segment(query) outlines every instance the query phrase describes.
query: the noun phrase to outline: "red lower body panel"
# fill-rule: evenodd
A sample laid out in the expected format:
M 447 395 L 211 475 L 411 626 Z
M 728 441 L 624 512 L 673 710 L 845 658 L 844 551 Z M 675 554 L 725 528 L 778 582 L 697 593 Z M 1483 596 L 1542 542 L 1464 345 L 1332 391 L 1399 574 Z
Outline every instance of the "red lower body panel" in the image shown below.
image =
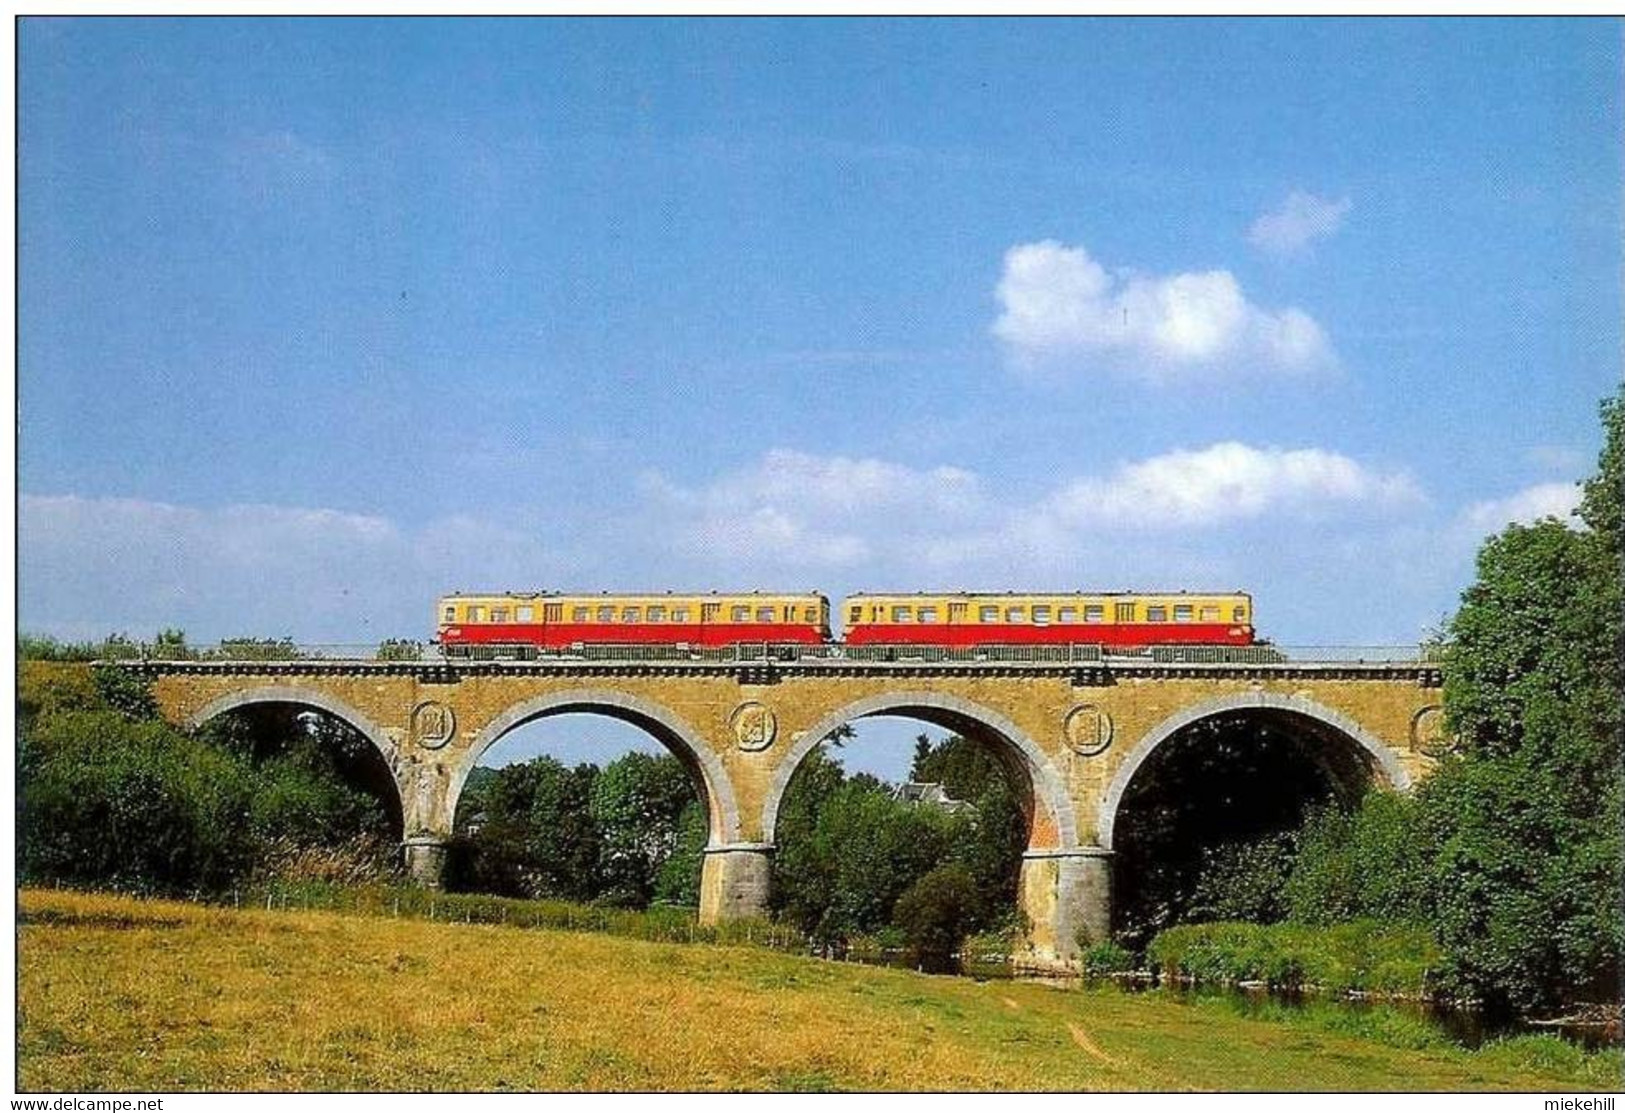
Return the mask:
M 762 643 L 819 645 L 828 641 L 821 627 L 799 624 L 743 623 L 676 624 L 672 623 L 596 623 L 464 624 L 441 626 L 440 639 L 442 645 L 520 645 L 551 649 L 566 649 L 575 644 L 688 644 L 707 648 L 742 643 Z
M 845 631 L 845 644 L 920 644 L 960 647 L 987 645 L 1066 644 L 1097 644 L 1107 646 L 1139 646 L 1165 644 L 1205 644 L 1250 645 L 1254 642 L 1252 627 L 1205 623 L 1092 623 L 1055 625 L 947 624 L 862 624 Z

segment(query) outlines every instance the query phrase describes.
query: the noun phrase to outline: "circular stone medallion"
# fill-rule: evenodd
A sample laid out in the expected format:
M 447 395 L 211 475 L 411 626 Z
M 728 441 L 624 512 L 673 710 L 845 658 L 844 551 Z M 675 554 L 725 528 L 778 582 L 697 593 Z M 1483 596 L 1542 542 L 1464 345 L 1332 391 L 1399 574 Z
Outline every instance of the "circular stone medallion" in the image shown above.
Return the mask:
M 1091 704 L 1078 704 L 1068 713 L 1064 722 L 1064 735 L 1070 748 L 1080 756 L 1095 756 L 1105 751 L 1111 743 L 1113 734 L 1113 722 L 1109 713 Z
M 426 701 L 415 708 L 412 714 L 412 735 L 420 746 L 431 749 L 442 747 L 451 739 L 455 729 L 455 717 L 451 707 L 436 701 Z
M 1442 705 L 1432 704 L 1422 708 L 1413 715 L 1410 726 L 1410 739 L 1412 748 L 1430 757 L 1440 757 L 1452 749 L 1453 742 L 1445 733 Z
M 774 712 L 758 701 L 746 701 L 736 707 L 729 720 L 740 749 L 746 751 L 761 751 L 771 745 L 776 735 L 777 723 Z

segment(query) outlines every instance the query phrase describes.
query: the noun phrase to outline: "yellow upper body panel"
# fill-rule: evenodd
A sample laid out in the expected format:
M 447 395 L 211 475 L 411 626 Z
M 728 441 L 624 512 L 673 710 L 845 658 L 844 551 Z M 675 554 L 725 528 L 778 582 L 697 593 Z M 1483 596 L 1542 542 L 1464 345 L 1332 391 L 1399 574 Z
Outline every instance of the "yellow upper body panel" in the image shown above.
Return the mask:
M 605 593 L 586 595 L 539 593 L 504 593 L 500 594 L 455 594 L 440 598 L 436 615 L 440 623 L 668 623 L 694 625 L 705 623 L 799 623 L 828 626 L 830 616 L 828 599 L 815 593 L 789 594 L 750 593 L 746 594 Z
M 1252 620 L 1251 598 L 1245 593 L 1130 592 L 1112 593 L 1011 593 L 946 593 L 860 594 L 847 597 L 839 609 L 845 626 L 907 622 L 938 622 L 970 625 L 1175 622 L 1249 624 Z

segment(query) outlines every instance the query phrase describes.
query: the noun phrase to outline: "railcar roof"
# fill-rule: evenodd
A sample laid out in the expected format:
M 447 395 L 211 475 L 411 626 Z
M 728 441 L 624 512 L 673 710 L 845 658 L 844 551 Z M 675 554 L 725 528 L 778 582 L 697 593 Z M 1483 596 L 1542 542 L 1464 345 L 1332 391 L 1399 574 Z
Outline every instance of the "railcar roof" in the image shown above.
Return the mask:
M 942 591 L 882 592 L 860 592 L 847 595 L 846 599 L 883 598 L 1005 598 L 1046 596 L 1132 597 L 1191 595 L 1195 596 L 1234 597 L 1249 596 L 1243 590 L 1213 591 L 1187 589 L 1165 590 L 1100 590 L 1078 589 L 1072 590 Z
M 701 591 L 591 592 L 542 591 L 536 592 L 476 592 L 454 591 L 443 595 L 442 599 L 488 598 L 519 599 L 599 599 L 700 598 L 827 599 L 818 592 L 769 592 L 755 589 L 748 591 Z

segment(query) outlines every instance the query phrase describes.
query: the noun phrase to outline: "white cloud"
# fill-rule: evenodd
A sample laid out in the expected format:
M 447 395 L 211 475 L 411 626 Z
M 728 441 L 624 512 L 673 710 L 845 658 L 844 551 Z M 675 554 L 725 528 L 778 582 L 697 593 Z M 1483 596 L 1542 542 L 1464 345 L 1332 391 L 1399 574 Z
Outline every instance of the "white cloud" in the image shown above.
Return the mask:
M 1069 521 L 1127 529 L 1162 529 L 1212 526 L 1274 513 L 1322 516 L 1328 511 L 1360 507 L 1390 508 L 1424 501 L 1416 482 L 1403 472 L 1378 473 L 1348 457 L 1320 449 L 1257 448 L 1237 442 L 1221 442 L 1197 451 L 1180 450 L 1120 466 L 1110 477 L 1081 479 L 1067 486 L 1049 501 L 1049 507 Z
M 1272 312 L 1250 303 L 1229 270 L 1182 273 L 1164 277 L 1107 271 L 1084 249 L 1050 240 L 1013 246 L 1006 253 L 996 294 L 1003 310 L 992 328 L 1017 363 L 1029 366 L 1077 366 L 1092 358 L 1154 380 L 1216 371 L 1301 372 L 1331 364 L 1334 356 L 1322 329 L 1310 316 L 1295 307 Z
M 1333 200 L 1294 190 L 1277 209 L 1259 216 L 1249 228 L 1248 239 L 1255 246 L 1269 253 L 1285 256 L 1301 253 L 1317 240 L 1330 237 L 1337 232 L 1352 206 L 1348 198 Z
M 198 642 L 233 635 L 291 636 L 303 642 L 373 643 L 384 637 L 429 637 L 432 599 L 447 590 L 796 588 L 830 592 L 938 587 L 1258 587 L 1324 564 L 1335 540 L 1372 536 L 1385 512 L 1409 511 L 1424 501 L 1413 479 L 1320 448 L 1280 449 L 1225 442 L 1126 462 L 1102 474 L 1065 476 L 1032 489 L 990 488 L 986 480 L 960 466 L 916 467 L 885 460 L 777 449 L 709 480 L 681 483 L 651 472 L 628 503 L 595 507 L 595 517 L 526 521 L 475 512 L 407 527 L 382 517 L 330 510 L 246 505 L 209 509 L 137 500 L 24 495 L 19 499 L 20 617 L 24 629 L 78 639 L 120 631 L 144 637 L 165 626 L 181 626 Z
M 1531 524 L 1547 516 L 1565 520 L 1574 516 L 1579 504 L 1581 493 L 1578 484 L 1553 482 L 1534 485 L 1504 498 L 1475 502 L 1462 513 L 1461 522 L 1482 534 L 1494 533 L 1513 523 Z
M 1122 465 L 1108 475 L 1078 477 L 1026 496 L 989 492 L 979 476 L 956 467 L 916 469 L 893 463 L 779 450 L 701 487 L 682 487 L 656 474 L 645 477 L 648 529 L 703 566 L 763 572 L 807 569 L 862 575 L 871 583 L 916 581 L 950 573 L 1016 586 L 1029 575 L 1075 568 L 1085 555 L 1145 538 L 1167 547 L 1170 534 L 1194 535 L 1271 516 L 1322 522 L 1333 513 L 1402 509 L 1425 501 L 1414 480 L 1402 472 L 1383 472 L 1336 453 L 1315 449 L 1283 450 L 1226 442 L 1195 451 L 1178 451 Z
M 531 535 L 471 519 L 443 519 L 410 531 L 385 518 L 332 510 L 255 505 L 197 508 L 137 499 L 22 495 L 18 504 L 20 621 L 25 629 L 80 639 L 121 631 L 144 638 L 163 627 L 180 626 L 199 641 L 243 634 L 290 636 L 307 641 L 351 641 L 428 635 L 433 597 L 449 588 L 520 587 L 558 575 L 559 559 Z
M 927 521 L 959 520 L 984 505 L 979 479 L 963 469 L 947 466 L 918 470 L 882 460 L 822 456 L 777 448 L 751 464 L 698 488 L 683 487 L 654 472 L 644 476 L 643 490 L 670 523 L 673 538 L 690 554 L 766 560 L 791 566 L 849 567 L 871 558 L 880 534 L 905 532 Z

